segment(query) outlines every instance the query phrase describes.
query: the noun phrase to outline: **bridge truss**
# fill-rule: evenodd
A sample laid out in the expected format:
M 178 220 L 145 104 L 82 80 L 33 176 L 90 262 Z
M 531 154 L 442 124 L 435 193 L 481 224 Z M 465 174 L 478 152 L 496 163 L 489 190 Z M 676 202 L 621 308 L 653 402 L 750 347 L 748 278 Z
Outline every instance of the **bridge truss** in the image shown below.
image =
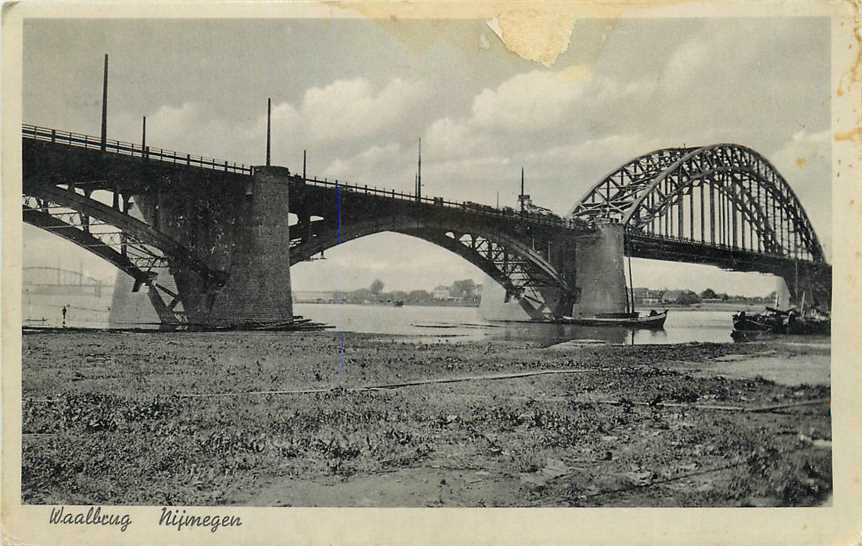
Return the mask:
M 831 293 L 831 271 L 810 220 L 788 183 L 767 160 L 746 146 L 719 144 L 696 148 L 668 148 L 642 155 L 617 168 L 592 187 L 567 217 L 518 215 L 515 211 L 470 203 L 461 203 L 298 176 L 290 178 L 290 213 L 298 215 L 299 223 L 290 227 L 289 265 L 308 260 L 334 246 L 370 234 L 389 231 L 415 236 L 458 254 L 497 281 L 535 319 L 547 319 L 568 313 L 578 294 L 573 273 L 575 259 L 568 245 L 581 235 L 589 234 L 596 222 L 615 222 L 625 225 L 629 256 L 710 264 L 734 270 L 772 272 L 787 278 L 791 271 L 800 272 L 823 294 Z M 135 279 L 135 290 L 144 285 L 163 323 L 178 324 L 182 319 L 180 296 L 155 282 L 158 268 L 182 267 L 199 275 L 206 286 L 217 288 L 226 282 L 226 273 L 210 268 L 189 249 L 159 230 L 158 212 L 153 226 L 131 215 L 131 196 L 151 191 L 171 191 L 172 179 L 184 179 L 189 187 L 199 183 L 246 184 L 255 173 L 254 167 L 116 141 L 25 125 L 23 129 L 25 166 L 31 174 L 25 174 L 22 206 L 24 221 L 65 238 L 112 263 Z M 92 198 L 93 191 L 108 192 L 106 202 Z
M 388 231 L 416 237 L 457 254 L 499 283 L 506 290 L 506 300 L 515 299 L 529 316 L 536 320 L 547 320 L 559 314 L 566 306 L 570 309 L 576 298 L 576 290 L 553 264 L 559 245 L 540 230 L 531 230 L 529 235 L 508 230 L 493 222 L 484 222 L 480 218 L 454 210 L 447 211 L 443 218 L 427 211 L 407 215 L 402 212 L 387 214 L 385 203 L 375 204 L 373 198 L 351 199 L 351 205 L 341 218 L 329 214 L 314 221 L 302 220 L 311 216 L 304 209 L 304 200 L 300 190 L 295 192 L 300 222 L 291 227 L 290 265 L 311 260 L 317 255 L 322 255 L 328 249 L 365 236 Z M 307 201 L 319 206 L 322 200 L 313 198 Z M 367 209 L 378 211 L 378 216 L 371 218 Z M 530 230 L 525 226 L 516 226 L 523 230 Z M 532 238 L 532 245 L 523 242 Z M 414 204 L 420 208 L 428 205 Z M 320 209 L 319 214 L 327 214 Z
M 147 295 L 162 324 L 169 328 L 177 327 L 186 321 L 179 295 L 174 291 L 156 282 L 157 270 L 168 268 L 172 258 L 197 272 L 211 283 L 218 285 L 225 280 L 221 273 L 210 269 L 182 246 L 154 228 L 130 214 L 131 198 L 117 193 L 112 193 L 112 205 L 108 205 L 92 197 L 91 192 L 71 184 L 58 185 L 48 184 L 28 184 L 22 199 L 22 216 L 24 222 L 59 236 L 104 259 L 134 279 L 133 291 L 138 291 L 143 286 L 147 286 Z
M 632 256 L 716 264 L 731 269 L 774 272 L 786 277 L 790 268 L 797 272 L 801 266 L 821 289 L 827 280 L 831 285 L 831 269 L 826 262 L 821 244 L 805 211 L 791 187 L 769 161 L 750 148 L 734 144 L 718 144 L 697 148 L 674 148 L 658 150 L 636 158 L 613 171 L 596 184 L 573 208 L 569 217 L 583 220 L 616 222 L 625 225 Z

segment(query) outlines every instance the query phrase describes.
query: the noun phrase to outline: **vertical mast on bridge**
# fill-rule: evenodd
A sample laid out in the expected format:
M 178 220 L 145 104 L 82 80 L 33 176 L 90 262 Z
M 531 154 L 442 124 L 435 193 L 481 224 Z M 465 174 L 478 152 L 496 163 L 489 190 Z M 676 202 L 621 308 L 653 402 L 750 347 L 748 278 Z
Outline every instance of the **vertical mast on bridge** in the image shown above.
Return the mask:
M 270 166 L 271 162 L 271 98 L 267 98 L 267 118 L 266 141 L 266 166 Z
M 520 210 L 521 214 L 524 214 L 526 210 L 526 205 L 530 198 L 530 196 L 525 193 L 524 170 L 524 167 L 522 165 L 521 172 L 521 185 L 520 194 L 518 195 L 518 199 L 520 203 Z
M 100 148 L 103 152 L 106 150 L 107 130 L 107 101 L 108 79 L 108 54 L 106 53 L 104 57 L 103 85 L 102 94 L 102 104 L 101 127 L 101 140 Z
M 421 179 L 421 136 L 418 141 L 418 163 L 416 179 L 416 198 L 417 202 L 421 202 L 422 195 L 421 184 L 422 186 Z

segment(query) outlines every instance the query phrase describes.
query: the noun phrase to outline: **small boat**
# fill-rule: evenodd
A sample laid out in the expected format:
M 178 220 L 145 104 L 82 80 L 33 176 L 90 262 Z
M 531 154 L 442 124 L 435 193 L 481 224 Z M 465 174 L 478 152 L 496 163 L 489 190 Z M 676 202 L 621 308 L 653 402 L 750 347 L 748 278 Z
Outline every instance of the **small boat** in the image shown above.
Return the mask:
M 783 329 L 784 318 L 782 314 L 776 313 L 767 308 L 767 312 L 750 314 L 744 311 L 740 311 L 732 316 L 734 331 L 745 332 L 773 332 Z
M 653 329 L 663 329 L 668 313 L 667 309 L 661 312 L 651 311 L 649 315 L 642 316 L 637 313 L 620 313 L 577 318 L 564 316 L 560 322 L 567 324 L 572 324 L 588 326 L 619 326 L 632 328 Z
M 668 313 L 667 309 L 661 312 L 651 310 L 648 315 L 642 316 L 635 311 L 633 280 L 630 253 L 626 251 L 628 262 L 628 276 L 626 280 L 625 308 L 627 312 L 599 314 L 587 317 L 572 317 L 564 316 L 556 322 L 567 324 L 571 324 L 587 326 L 604 326 L 623 327 L 635 329 L 651 329 L 658 330 L 663 329 Z M 623 244 L 628 245 L 628 241 Z
M 787 310 L 782 310 L 772 307 L 766 307 L 765 312 L 749 314 L 743 311 L 733 314 L 733 331 L 731 335 L 734 339 L 751 337 L 745 334 L 757 333 L 804 335 L 831 335 L 831 320 L 827 314 L 811 309 L 806 314 L 800 313 L 795 307 Z
M 663 329 L 668 313 L 667 309 L 661 312 L 653 310 L 646 316 L 642 316 L 635 311 L 633 279 L 630 253 L 626 251 L 628 262 L 628 275 L 626 279 L 625 312 L 621 313 L 609 313 L 586 317 L 564 317 L 558 322 L 587 326 L 604 326 L 623 327 L 635 329 L 651 329 L 658 330 Z M 623 244 L 628 245 L 627 240 Z

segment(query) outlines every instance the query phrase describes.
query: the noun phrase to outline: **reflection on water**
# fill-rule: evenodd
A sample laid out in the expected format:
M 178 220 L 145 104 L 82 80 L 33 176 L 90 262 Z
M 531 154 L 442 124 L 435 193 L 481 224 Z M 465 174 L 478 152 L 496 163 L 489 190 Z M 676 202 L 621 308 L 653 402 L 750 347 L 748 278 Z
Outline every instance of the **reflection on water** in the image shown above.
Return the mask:
M 401 307 L 324 304 L 295 304 L 294 309 L 296 314 L 335 326 L 337 330 L 370 333 L 402 335 L 437 340 L 491 340 L 496 339 L 532 341 L 547 345 L 566 342 L 628 344 L 656 344 L 698 342 L 731 342 L 731 311 L 716 311 L 671 309 L 664 330 L 635 330 L 627 328 L 533 323 L 510 323 L 482 321 L 477 308 L 412 306 Z

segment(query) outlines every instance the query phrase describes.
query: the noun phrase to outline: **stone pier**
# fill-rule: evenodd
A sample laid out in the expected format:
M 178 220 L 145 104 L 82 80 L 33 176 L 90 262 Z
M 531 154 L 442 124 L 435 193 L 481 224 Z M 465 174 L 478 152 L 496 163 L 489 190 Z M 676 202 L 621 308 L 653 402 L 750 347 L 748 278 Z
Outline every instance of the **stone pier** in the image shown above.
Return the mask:
M 625 312 L 627 295 L 624 265 L 624 230 L 621 224 L 605 223 L 598 225 L 596 233 L 590 236 L 577 238 L 564 244 L 555 244 L 562 251 L 551 258 L 555 268 L 564 274 L 566 281 L 575 288 L 578 295 L 572 307 L 566 308 L 569 304 L 555 297 L 553 291 L 543 295 L 555 310 L 556 316 L 567 315 L 582 317 Z M 480 312 L 482 319 L 500 321 L 526 321 L 533 320 L 514 297 L 506 301 L 505 289 L 488 276 L 484 281 Z
M 576 285 L 580 290 L 580 297 L 574 308 L 574 317 L 585 317 L 613 313 L 625 313 L 627 299 L 624 254 L 625 234 L 623 225 L 614 223 L 599 223 L 595 236 L 579 239 L 575 258 Z
M 212 268 L 227 272 L 227 281 L 220 288 L 204 281 L 198 274 L 179 263 L 171 263 L 171 269 L 189 324 L 203 327 L 282 323 L 292 319 L 291 278 L 289 264 L 289 171 L 281 167 L 256 167 L 254 175 L 243 186 L 213 187 L 208 192 L 175 190 L 169 194 L 157 193 L 136 196 L 135 201 L 147 222 L 185 245 Z
M 289 231 L 289 198 L 288 169 L 280 167 L 256 167 L 254 176 L 245 189 L 231 244 L 231 261 L 227 283 L 216 295 L 211 315 L 214 320 L 220 323 L 246 324 L 251 323 L 277 323 L 292 320 L 292 302 L 289 257 L 290 240 Z

